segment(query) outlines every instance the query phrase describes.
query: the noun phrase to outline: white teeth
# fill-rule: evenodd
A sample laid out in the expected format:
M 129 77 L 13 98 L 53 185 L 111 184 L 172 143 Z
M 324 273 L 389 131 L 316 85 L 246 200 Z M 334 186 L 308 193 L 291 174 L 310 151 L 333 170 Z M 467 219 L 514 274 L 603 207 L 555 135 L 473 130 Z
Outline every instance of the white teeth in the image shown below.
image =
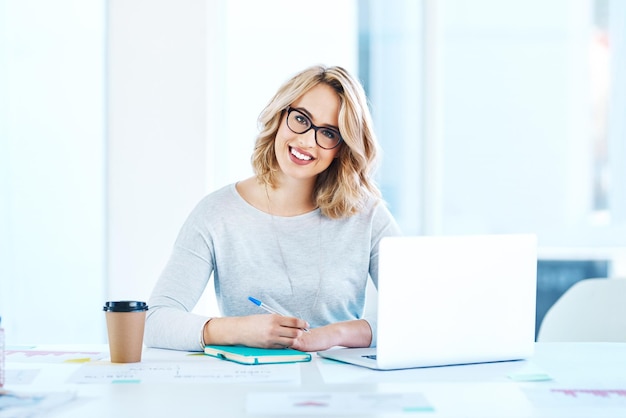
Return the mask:
M 299 152 L 292 148 L 291 151 L 292 155 L 301 160 L 303 160 L 307 161 L 312 159 L 312 157 L 299 153 Z

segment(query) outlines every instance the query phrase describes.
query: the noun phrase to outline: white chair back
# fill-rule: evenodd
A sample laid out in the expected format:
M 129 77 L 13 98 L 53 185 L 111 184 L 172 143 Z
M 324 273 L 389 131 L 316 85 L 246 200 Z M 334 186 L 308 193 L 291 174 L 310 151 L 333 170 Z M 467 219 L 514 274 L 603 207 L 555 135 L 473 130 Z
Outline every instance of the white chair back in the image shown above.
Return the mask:
M 626 279 L 618 278 L 593 278 L 579 281 L 565 292 L 547 312 L 540 326 L 537 342 L 626 342 Z

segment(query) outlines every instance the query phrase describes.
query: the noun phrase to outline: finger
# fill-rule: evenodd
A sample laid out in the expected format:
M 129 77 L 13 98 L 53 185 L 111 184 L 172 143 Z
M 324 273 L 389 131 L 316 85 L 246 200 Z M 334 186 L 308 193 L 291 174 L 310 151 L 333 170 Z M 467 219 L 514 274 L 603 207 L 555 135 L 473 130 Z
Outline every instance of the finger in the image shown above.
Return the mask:
M 283 326 L 291 328 L 300 329 L 308 329 L 309 325 L 308 322 L 305 321 L 301 319 L 293 317 L 283 317 L 284 321 L 280 324 Z
M 295 339 L 286 338 L 282 338 L 278 340 L 273 344 L 273 345 L 278 348 L 289 348 L 294 344 L 295 340 Z
M 279 332 L 279 337 L 287 338 L 293 340 L 299 338 L 303 335 L 304 331 L 304 330 L 300 328 L 282 327 L 280 331 Z

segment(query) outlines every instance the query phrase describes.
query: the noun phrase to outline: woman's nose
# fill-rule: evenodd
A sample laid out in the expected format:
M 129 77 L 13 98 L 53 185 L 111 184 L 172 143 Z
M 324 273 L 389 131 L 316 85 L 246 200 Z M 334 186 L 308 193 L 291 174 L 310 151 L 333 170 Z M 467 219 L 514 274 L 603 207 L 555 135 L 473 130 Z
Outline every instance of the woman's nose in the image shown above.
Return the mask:
M 311 129 L 306 132 L 302 134 L 299 135 L 299 144 L 304 148 L 314 148 L 316 145 L 316 137 L 315 139 L 316 131 L 313 129 Z

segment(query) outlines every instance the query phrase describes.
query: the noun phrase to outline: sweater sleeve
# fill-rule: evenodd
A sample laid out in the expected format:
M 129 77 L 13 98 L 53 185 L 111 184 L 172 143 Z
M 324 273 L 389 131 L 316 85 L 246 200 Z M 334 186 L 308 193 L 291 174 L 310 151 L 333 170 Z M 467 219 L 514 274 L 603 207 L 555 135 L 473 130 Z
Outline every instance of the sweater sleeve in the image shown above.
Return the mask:
M 171 255 L 151 294 L 146 322 L 145 339 L 146 345 L 152 347 L 192 351 L 202 350 L 201 340 L 202 330 L 209 318 L 196 314 L 192 312 L 207 285 L 213 270 L 213 261 L 211 245 L 207 237 L 205 228 L 201 227 L 202 219 L 199 213 L 200 209 L 196 208 L 191 214 L 183 226 L 177 239 Z
M 375 287 L 378 288 L 378 257 L 380 240 L 386 236 L 396 236 L 401 235 L 400 229 L 392 215 L 383 202 L 381 202 L 375 207 L 374 218 L 372 222 L 371 245 L 369 273 Z M 372 336 L 371 347 L 376 347 L 377 343 L 377 309 L 363 318 L 369 323 L 372 330 Z

